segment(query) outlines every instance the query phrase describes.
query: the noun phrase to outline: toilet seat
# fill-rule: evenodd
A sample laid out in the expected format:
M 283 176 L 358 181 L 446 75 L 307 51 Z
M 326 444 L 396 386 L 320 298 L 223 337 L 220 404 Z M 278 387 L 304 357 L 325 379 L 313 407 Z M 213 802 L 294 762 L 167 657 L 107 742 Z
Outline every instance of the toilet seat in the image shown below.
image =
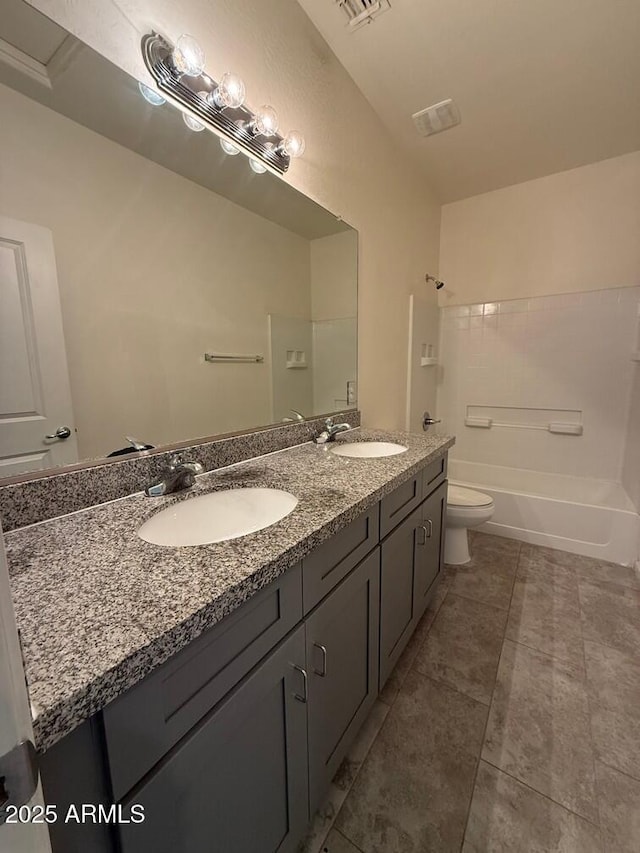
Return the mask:
M 492 505 L 493 499 L 488 495 L 478 491 L 463 487 L 449 484 L 447 498 L 447 505 L 454 507 L 482 507 Z

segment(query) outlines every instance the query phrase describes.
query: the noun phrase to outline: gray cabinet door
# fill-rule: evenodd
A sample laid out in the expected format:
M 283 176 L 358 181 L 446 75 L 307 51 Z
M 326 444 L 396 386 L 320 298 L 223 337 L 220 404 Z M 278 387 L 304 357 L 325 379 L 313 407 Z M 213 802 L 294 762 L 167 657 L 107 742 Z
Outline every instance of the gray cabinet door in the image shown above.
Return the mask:
M 446 511 L 447 483 L 445 480 L 420 506 L 421 522 L 417 534 L 414 599 L 415 618 L 416 622 L 421 618 L 430 600 L 435 589 L 435 585 L 442 568 Z
M 447 484 L 445 480 L 381 545 L 380 657 L 380 690 L 383 687 L 432 597 L 442 566 L 446 505 Z
M 369 712 L 378 692 L 379 583 L 380 553 L 378 547 L 342 581 L 305 622 L 306 632 L 307 664 L 309 679 L 308 726 L 310 811 L 314 813 L 354 738 Z
M 414 600 L 418 531 L 422 524 L 422 509 L 418 506 L 381 545 L 380 642 L 380 689 L 382 688 L 408 641 L 415 626 L 415 616 L 416 610 Z
M 145 820 L 142 824 L 120 826 L 122 853 L 285 853 L 294 849 L 305 831 L 308 820 L 307 732 L 306 727 L 306 676 L 303 672 L 305 651 L 304 630 L 301 626 L 251 673 L 225 700 L 179 743 L 128 797 L 125 805 L 136 803 L 144 806 Z

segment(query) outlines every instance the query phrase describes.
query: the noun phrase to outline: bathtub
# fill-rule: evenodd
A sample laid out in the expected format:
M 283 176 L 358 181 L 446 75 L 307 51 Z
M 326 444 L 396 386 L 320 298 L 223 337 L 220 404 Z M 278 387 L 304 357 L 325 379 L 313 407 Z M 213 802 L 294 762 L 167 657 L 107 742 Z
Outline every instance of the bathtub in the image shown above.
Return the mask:
M 479 527 L 481 531 L 625 565 L 634 565 L 638 557 L 640 537 L 640 518 L 621 484 L 617 482 L 554 474 L 450 459 L 448 474 L 451 483 L 477 489 L 490 495 L 495 503 L 495 513 L 491 521 Z

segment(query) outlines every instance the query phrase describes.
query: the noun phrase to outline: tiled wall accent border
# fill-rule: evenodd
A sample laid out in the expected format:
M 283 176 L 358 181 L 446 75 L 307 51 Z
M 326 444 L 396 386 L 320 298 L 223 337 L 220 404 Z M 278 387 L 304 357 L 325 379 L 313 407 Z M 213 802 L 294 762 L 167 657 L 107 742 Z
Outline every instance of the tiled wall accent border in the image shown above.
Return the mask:
M 0 521 L 5 532 L 129 495 L 139 491 L 166 467 L 169 457 L 178 451 L 173 448 L 143 456 L 136 455 L 116 461 L 100 462 L 91 466 L 46 475 L 0 486 Z M 289 423 L 232 436 L 223 437 L 196 444 L 185 444 L 180 446 L 179 452 L 190 460 L 200 462 L 209 471 L 309 441 L 320 432 L 324 424 L 324 417 L 298 423 Z M 342 418 L 354 428 L 360 425 L 360 411 L 349 411 Z

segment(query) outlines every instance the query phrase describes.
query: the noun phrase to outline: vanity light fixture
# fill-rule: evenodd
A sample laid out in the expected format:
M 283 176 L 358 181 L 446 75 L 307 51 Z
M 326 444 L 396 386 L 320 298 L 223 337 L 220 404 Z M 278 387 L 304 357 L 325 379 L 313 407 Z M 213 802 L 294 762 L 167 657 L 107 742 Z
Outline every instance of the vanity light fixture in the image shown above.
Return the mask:
M 249 158 L 249 164 L 250 168 L 257 174 L 264 174 L 267 170 L 266 166 L 258 160 L 254 158 Z
M 159 106 L 166 103 L 166 99 L 153 89 L 140 82 L 139 81 L 138 86 L 140 92 L 147 102 L 155 106 Z
M 246 123 L 246 129 L 253 135 L 261 135 L 267 137 L 271 137 L 275 135 L 278 129 L 278 118 L 275 109 L 269 105 L 262 105 L 256 112 L 252 120 Z
M 234 156 L 240 153 L 240 149 L 235 145 L 224 138 L 220 138 L 220 145 L 223 151 L 230 156 Z
M 178 39 L 171 55 L 171 59 L 174 67 L 180 75 L 186 75 L 192 77 L 197 77 L 201 75 L 204 69 L 205 61 L 205 55 L 203 50 L 195 38 L 187 34 L 183 34 Z
M 196 132 L 200 132 L 205 130 L 205 125 L 199 121 L 195 119 L 188 113 L 183 113 L 183 120 L 185 124 L 191 131 Z
M 231 72 L 226 72 L 222 77 L 220 83 L 209 93 L 208 98 L 214 104 L 221 109 L 226 107 L 233 108 L 240 108 L 244 102 L 245 96 L 245 85 L 241 78 Z
M 254 112 L 245 105 L 245 86 L 240 77 L 227 71 L 217 82 L 204 72 L 205 57 L 202 48 L 192 36 L 182 35 L 174 45 L 158 34 L 152 33 L 142 37 L 142 50 L 144 61 L 160 92 L 139 83 L 141 93 L 150 103 L 159 104 L 167 100 L 182 111 L 185 123 L 193 132 L 208 128 L 219 136 L 222 149 L 231 156 L 243 152 L 249 159 L 249 163 L 254 172 L 261 174 L 268 170 L 281 175 L 288 169 L 292 158 L 301 156 L 305 148 L 304 138 L 298 131 L 291 131 L 285 135 L 278 134 L 278 115 L 272 106 L 264 105 Z
M 280 144 L 279 149 L 281 151 L 290 158 L 300 157 L 304 153 L 305 147 L 305 141 L 303 136 L 297 131 L 293 130 L 288 132 Z

